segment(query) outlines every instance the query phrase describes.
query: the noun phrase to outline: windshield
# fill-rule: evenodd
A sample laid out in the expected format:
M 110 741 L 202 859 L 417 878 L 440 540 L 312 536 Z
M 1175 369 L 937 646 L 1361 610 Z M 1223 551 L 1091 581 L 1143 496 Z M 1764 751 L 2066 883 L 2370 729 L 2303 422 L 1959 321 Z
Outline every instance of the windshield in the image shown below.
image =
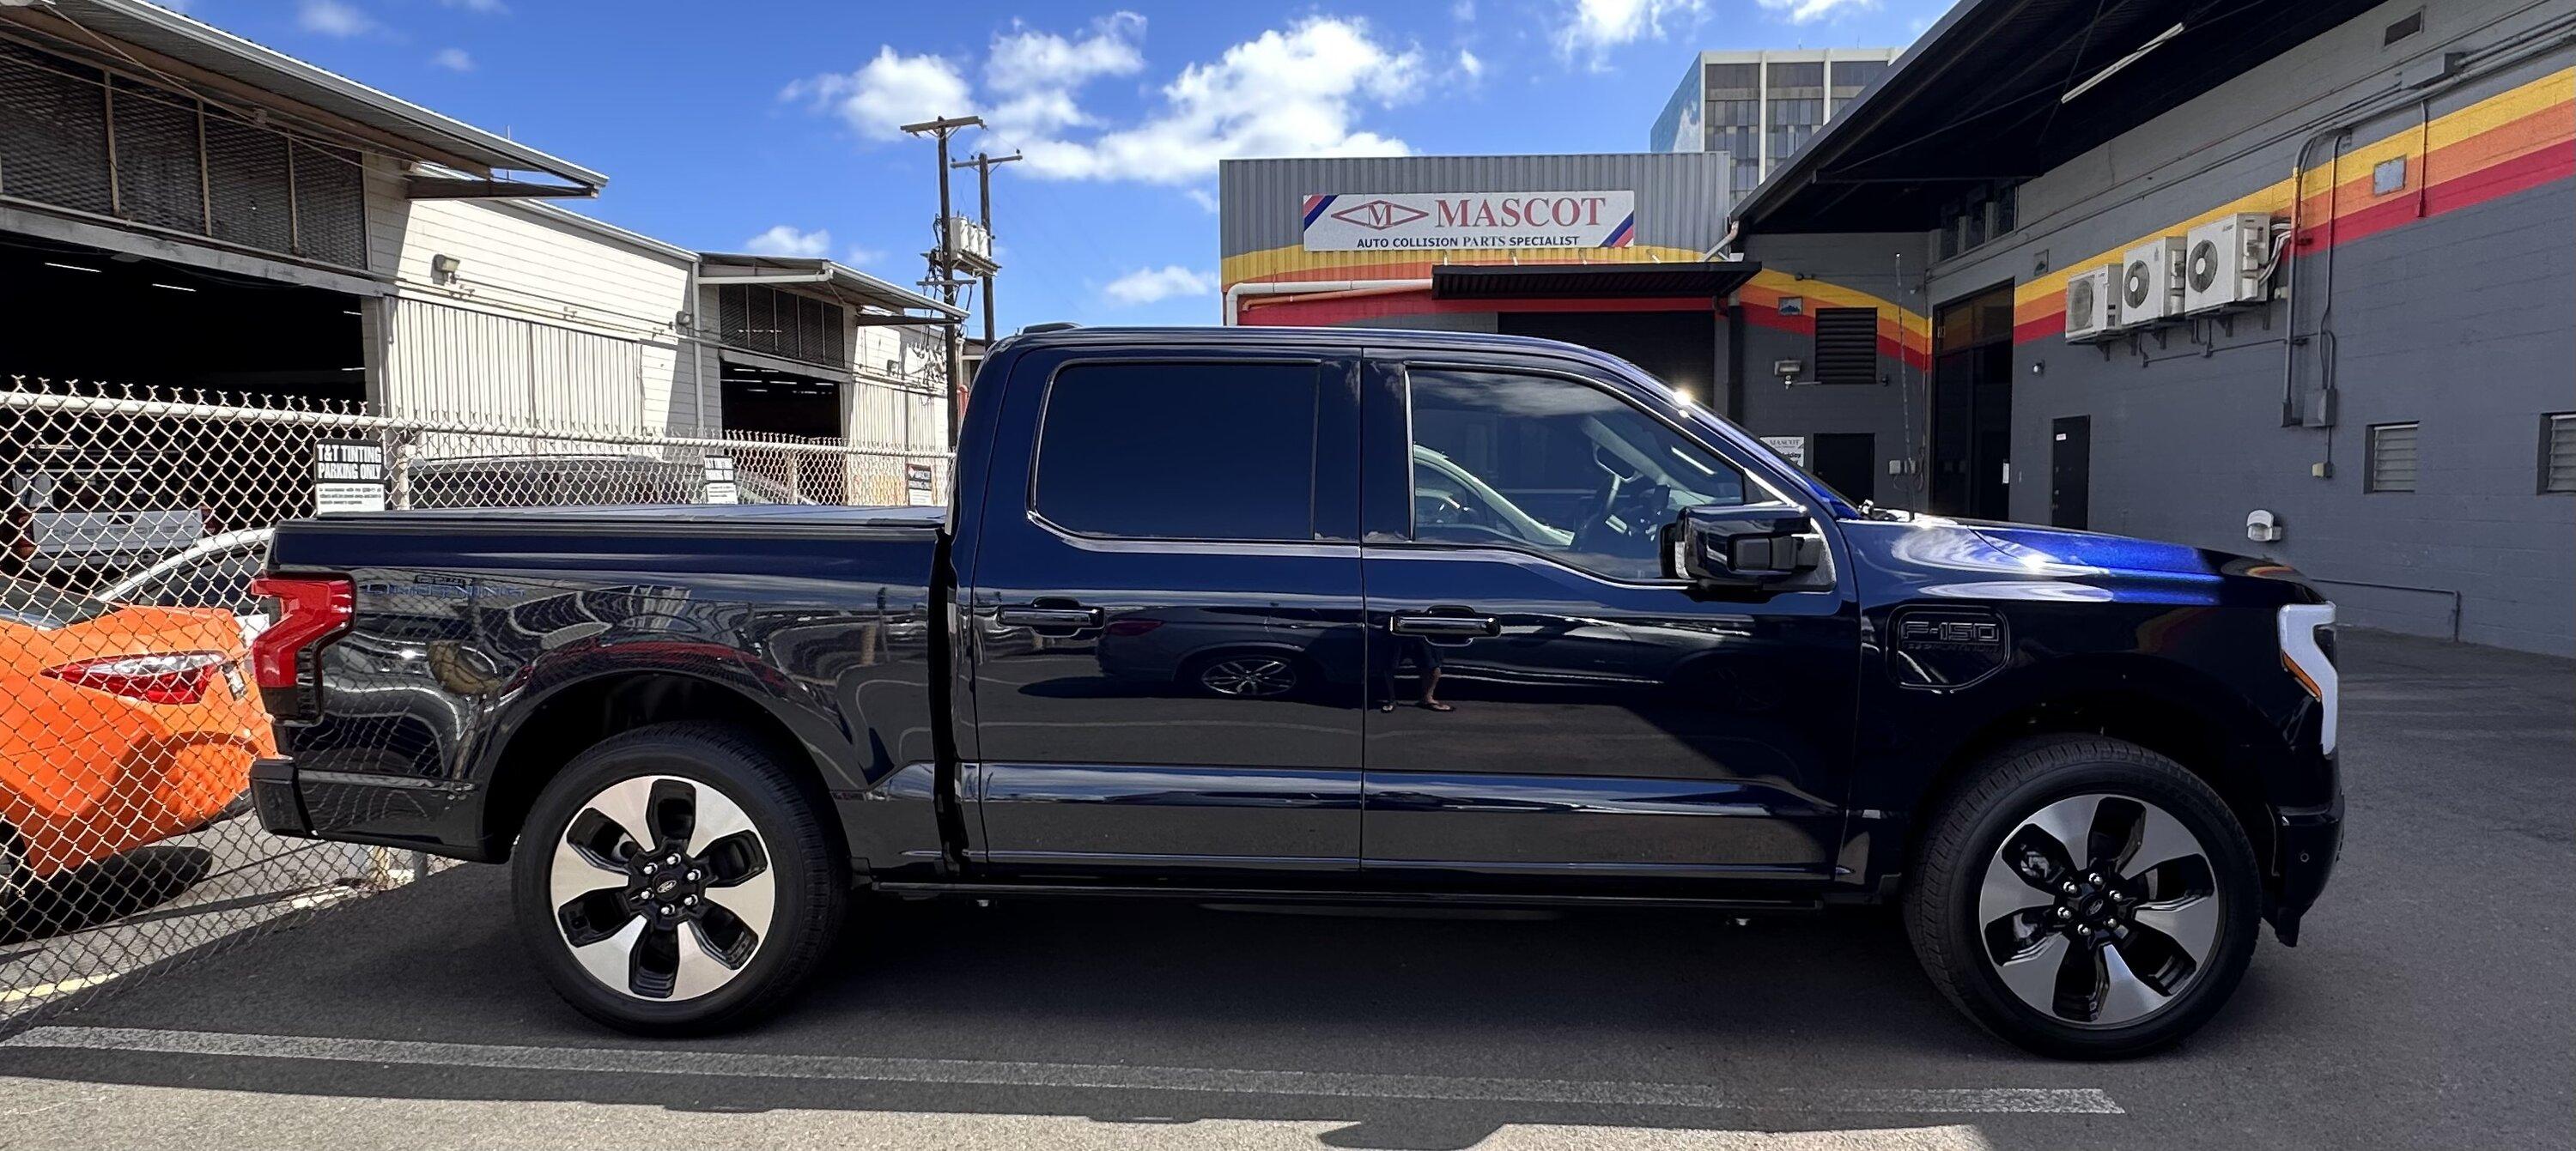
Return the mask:
M 1825 481 L 1733 423 L 1697 406 L 1685 404 L 1682 409 L 1690 419 L 1719 438 L 1733 441 L 1742 449 L 1759 455 L 1795 477 L 1838 519 L 1873 518 L 1870 514 Z

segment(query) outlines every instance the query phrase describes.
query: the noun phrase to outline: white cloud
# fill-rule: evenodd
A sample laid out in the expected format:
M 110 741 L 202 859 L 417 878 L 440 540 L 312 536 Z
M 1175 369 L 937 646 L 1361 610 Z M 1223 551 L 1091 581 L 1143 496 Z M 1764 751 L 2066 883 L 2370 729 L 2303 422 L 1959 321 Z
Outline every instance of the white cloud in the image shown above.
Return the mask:
M 1705 12 L 1705 0 L 1568 0 L 1553 37 L 1561 53 L 1569 58 L 1586 57 L 1598 68 L 1604 51 L 1639 40 L 1662 38 L 1667 21 L 1696 20 Z M 1837 0 L 1760 0 L 1767 7 L 1779 2 L 1833 3 Z
M 745 252 L 761 255 L 810 258 L 824 256 L 832 244 L 829 230 L 801 231 L 789 225 L 779 224 L 743 242 Z
M 818 107 L 836 113 L 863 136 L 874 139 L 901 139 L 900 125 L 946 116 L 970 114 L 974 109 L 968 82 L 953 63 L 933 55 L 902 55 L 890 46 L 882 46 L 877 56 L 854 72 L 827 74 L 791 83 L 781 92 L 782 99 L 809 99 Z
M 1454 22 L 1464 23 L 1473 21 L 1476 14 L 1476 6 L 1474 0 L 1454 0 L 1450 8 L 1450 14 Z
M 1461 48 L 1457 54 L 1456 65 L 1457 70 L 1471 81 L 1482 77 L 1484 70 L 1484 63 L 1472 52 Z
M 1204 211 L 1210 214 L 1217 214 L 1220 210 L 1219 202 L 1215 195 L 1203 188 L 1193 187 L 1185 190 L 1185 195 Z
M 375 31 L 379 26 L 378 22 L 360 10 L 338 0 L 302 0 L 297 12 L 297 23 L 303 30 L 333 37 L 352 37 Z
M 995 37 L 981 67 L 982 99 L 958 63 L 932 55 L 906 56 L 887 46 L 858 71 L 822 75 L 790 84 L 781 95 L 839 115 L 868 139 L 891 139 L 896 125 L 937 115 L 981 114 L 989 121 L 996 145 L 1024 152 L 1021 173 L 1039 178 L 1125 180 L 1178 184 L 1204 180 L 1224 156 L 1400 155 L 1410 150 L 1404 141 L 1362 129 L 1357 124 L 1366 106 L 1397 104 L 1417 94 L 1428 72 L 1421 50 L 1381 43 L 1364 20 L 1313 16 L 1231 46 L 1217 60 L 1188 65 L 1159 90 L 1160 104 L 1132 123 L 1107 125 L 1080 105 L 1080 92 L 1097 80 L 1142 72 L 1144 18 L 1121 12 L 1094 22 L 1081 36 L 1069 37 L 1018 26 Z
M 1162 89 L 1163 107 L 1136 124 L 1103 132 L 1087 141 L 1035 139 L 1020 142 L 1031 175 L 1065 179 L 1126 179 L 1165 183 L 1195 182 L 1213 173 L 1220 157 L 1399 155 L 1411 151 L 1403 141 L 1359 128 L 1355 124 L 1365 104 L 1392 105 L 1415 96 L 1425 76 L 1419 49 L 1395 50 L 1375 39 L 1363 20 L 1314 17 L 1229 47 L 1217 61 L 1190 65 Z
M 430 63 L 434 66 L 458 72 L 469 72 L 474 70 L 476 65 L 470 54 L 461 48 L 450 47 L 441 49 L 431 56 Z
M 504 0 L 440 0 L 445 7 L 457 8 L 480 14 L 496 15 L 508 13 L 510 10 Z
M 881 250 L 868 248 L 863 246 L 852 246 L 846 250 L 841 262 L 850 267 L 868 267 L 886 258 L 887 253 Z M 823 236 L 828 233 L 816 233 Z
M 1875 9 L 1879 0 L 1757 0 L 1764 9 L 1781 15 L 1794 24 L 1805 24 L 1850 13 Z
M 1094 122 L 1079 108 L 1074 95 L 1086 84 L 1103 77 L 1132 75 L 1142 70 L 1145 62 L 1138 45 L 1147 24 L 1142 16 L 1122 11 L 1095 21 L 1090 34 L 1076 40 L 1019 26 L 993 40 L 983 69 L 986 85 L 997 96 L 993 106 L 983 114 L 996 131 L 1006 136 L 1043 135 Z
M 1122 305 L 1143 305 L 1173 298 L 1212 295 L 1218 281 L 1214 274 L 1194 271 L 1178 265 L 1167 265 L 1161 268 L 1139 268 L 1108 283 L 1103 290 L 1110 299 Z

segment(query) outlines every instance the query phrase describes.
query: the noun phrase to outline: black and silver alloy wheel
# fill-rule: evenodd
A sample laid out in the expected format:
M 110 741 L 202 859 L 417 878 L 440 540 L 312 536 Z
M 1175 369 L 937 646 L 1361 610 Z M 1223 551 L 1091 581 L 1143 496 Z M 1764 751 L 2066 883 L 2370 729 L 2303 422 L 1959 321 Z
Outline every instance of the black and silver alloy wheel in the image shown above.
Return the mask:
M 1907 878 L 1904 921 L 1918 957 L 1937 988 L 1974 1020 L 1999 1036 L 2043 1054 L 2076 1059 L 2135 1056 L 2173 1042 L 2207 1022 L 2228 1000 L 2251 958 L 2260 924 L 2261 872 L 2245 826 L 2206 780 L 2148 748 L 2096 734 L 2035 736 L 1994 750 L 1966 769 L 1928 809 Z
M 1198 677 L 1200 685 L 1215 694 L 1241 698 L 1266 698 L 1284 694 L 1295 688 L 1297 681 L 1295 666 L 1285 657 L 1270 655 L 1244 655 L 1218 660 L 1202 668 Z
M 558 929 L 579 965 L 605 987 L 641 999 L 686 1000 L 709 994 L 731 982 L 753 960 L 770 928 L 777 900 L 767 846 L 741 806 L 714 787 L 675 776 L 653 774 L 612 783 L 585 802 L 554 846 L 550 887 Z
M 774 1010 L 810 978 L 837 937 L 850 897 L 849 854 L 829 820 L 829 801 L 791 746 L 715 722 L 671 722 L 640 727 L 605 739 L 574 756 L 548 783 L 527 814 L 511 863 L 519 933 L 536 967 L 569 1004 L 595 1019 L 629 1031 L 659 1035 L 699 1034 L 730 1027 Z
M 2206 851 L 2180 820 L 2153 803 L 2119 795 L 2091 793 L 2058 800 L 2039 810 L 2006 835 L 1987 866 L 1977 904 L 1987 958 L 2006 987 L 2031 1007 L 2077 1027 L 2114 1027 L 2135 1023 L 2170 1006 L 2209 959 L 2224 911 Z

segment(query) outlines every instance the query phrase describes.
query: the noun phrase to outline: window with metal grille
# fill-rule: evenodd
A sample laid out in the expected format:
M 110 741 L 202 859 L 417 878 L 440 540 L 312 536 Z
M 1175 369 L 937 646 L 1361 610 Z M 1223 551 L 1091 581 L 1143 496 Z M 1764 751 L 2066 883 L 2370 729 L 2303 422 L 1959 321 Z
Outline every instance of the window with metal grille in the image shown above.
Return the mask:
M 8 42 L 0 42 L 0 194 L 103 215 L 113 210 L 102 73 L 77 67 Z
M 0 195 L 274 252 L 363 270 L 367 262 L 362 154 L 289 136 L 144 79 L 104 72 L 12 42 L 0 41 Z
M 848 342 L 845 335 L 846 311 L 841 305 L 760 285 L 724 285 L 719 287 L 719 329 L 723 343 L 742 349 L 836 367 L 848 367 Z
M 2368 427 L 2365 490 L 2369 492 L 2412 492 L 2416 490 L 2418 474 L 2418 422 L 2372 425 Z
M 1877 362 L 1878 310 L 1874 308 L 1824 308 L 1814 313 L 1816 379 L 1821 384 L 1875 384 L 1879 380 Z
M 2543 416 L 2539 473 L 2540 491 L 2545 494 L 2561 494 L 2576 493 L 2576 413 L 2556 413 Z

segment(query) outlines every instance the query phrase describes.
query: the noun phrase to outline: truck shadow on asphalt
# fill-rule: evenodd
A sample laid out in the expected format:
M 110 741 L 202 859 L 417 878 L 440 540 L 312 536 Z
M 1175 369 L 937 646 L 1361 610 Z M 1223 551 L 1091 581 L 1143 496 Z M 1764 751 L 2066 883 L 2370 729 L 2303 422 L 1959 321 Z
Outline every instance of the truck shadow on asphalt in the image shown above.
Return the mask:
M 563 1006 L 527 963 L 505 918 L 507 878 L 500 868 L 462 868 L 185 965 L 150 973 L 93 1005 L 15 1024 L 528 1047 L 557 1052 L 638 1051 L 780 1056 L 1440 1077 L 1504 1084 L 1702 1084 L 1747 1101 L 1721 1107 L 1512 1098 L 1434 1099 L 1148 1087 L 776 1077 L 738 1072 L 632 1074 L 443 1064 L 433 1054 L 402 1061 L 189 1055 L 0 1045 L 0 1076 L 341 1097 L 594 1101 L 722 1113 L 801 1109 L 1076 1116 L 1112 1123 L 1166 1124 L 1213 1118 L 1333 1123 L 1327 1146 L 1464 1149 L 1513 1124 L 1568 1124 L 1679 1129 L 1845 1130 L 1980 1123 L 2039 1132 L 2018 1115 L 1920 1115 L 1759 1103 L 1849 1087 L 2001 1088 L 2091 1086 L 2102 1079 L 2083 1067 L 2037 1060 L 1984 1035 L 1952 1012 L 1917 971 L 1893 914 L 1861 911 L 1732 925 L 1715 914 L 1257 911 L 1139 903 L 863 904 L 818 984 L 782 1015 L 749 1031 L 691 1041 L 650 1040 L 605 1030 Z

